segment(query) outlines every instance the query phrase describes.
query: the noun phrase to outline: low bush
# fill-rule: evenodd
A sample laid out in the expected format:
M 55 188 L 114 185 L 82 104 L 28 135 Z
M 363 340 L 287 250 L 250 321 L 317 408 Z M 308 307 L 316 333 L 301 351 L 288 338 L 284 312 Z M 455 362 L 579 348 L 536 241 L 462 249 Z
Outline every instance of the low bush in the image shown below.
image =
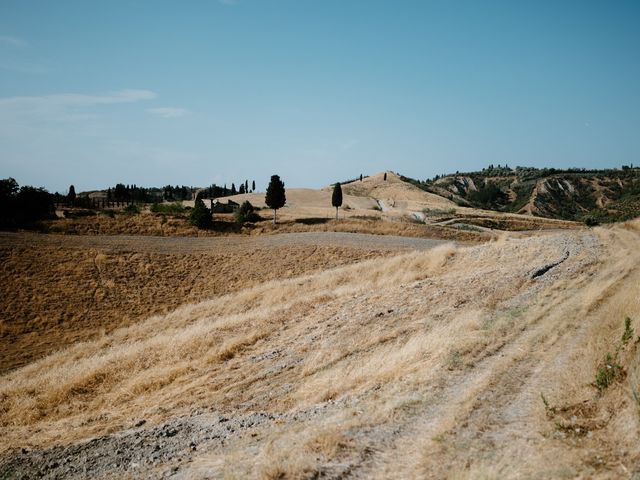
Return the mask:
M 604 362 L 599 367 L 596 374 L 595 384 L 599 391 L 603 391 L 611 385 L 622 373 L 622 367 L 617 363 L 617 359 L 609 353 L 607 353 Z
M 167 215 L 179 215 L 184 214 L 185 208 L 182 203 L 178 202 L 166 203 L 156 203 L 151 204 L 150 211 L 153 213 L 157 213 Z
M 140 213 L 140 210 L 138 206 L 134 204 L 128 204 L 123 210 L 124 213 L 130 215 L 136 215 Z
M 255 212 L 255 208 L 253 206 L 249 201 L 244 201 L 241 205 L 234 213 L 234 217 L 237 223 L 256 222 L 261 220 L 261 217 Z

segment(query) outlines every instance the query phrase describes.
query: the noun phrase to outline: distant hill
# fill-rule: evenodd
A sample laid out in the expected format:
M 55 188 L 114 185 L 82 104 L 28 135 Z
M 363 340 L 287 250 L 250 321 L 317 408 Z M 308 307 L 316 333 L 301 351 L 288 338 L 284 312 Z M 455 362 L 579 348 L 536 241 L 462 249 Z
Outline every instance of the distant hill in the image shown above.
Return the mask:
M 401 178 L 424 190 L 441 196 L 464 206 L 551 218 L 591 222 L 606 222 L 623 221 L 640 216 L 640 169 L 626 166 L 621 169 L 595 170 L 575 169 L 562 170 L 521 167 L 515 168 L 490 166 L 481 171 L 438 176 L 429 180 L 421 181 L 405 177 Z

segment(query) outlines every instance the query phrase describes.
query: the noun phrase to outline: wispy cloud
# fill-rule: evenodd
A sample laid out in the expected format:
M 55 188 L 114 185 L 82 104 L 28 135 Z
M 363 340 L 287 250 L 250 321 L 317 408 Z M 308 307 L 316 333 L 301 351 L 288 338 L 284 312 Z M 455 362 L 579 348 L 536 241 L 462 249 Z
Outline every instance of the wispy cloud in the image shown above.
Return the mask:
M 75 93 L 57 94 L 38 96 L 20 96 L 0 98 L 0 136 L 17 135 L 19 131 L 32 133 L 37 129 L 55 130 L 61 128 L 62 124 L 67 123 L 84 124 L 83 126 L 89 128 L 90 120 L 95 120 L 101 117 L 100 112 L 96 109 L 102 106 L 131 103 L 153 99 L 157 97 L 156 93 L 148 90 L 122 90 L 108 93 L 91 95 Z
M 173 118 L 182 117 L 190 113 L 189 110 L 181 108 L 173 107 L 160 107 L 156 108 L 151 108 L 146 110 L 148 113 L 159 116 L 163 118 Z
M 131 89 L 95 95 L 71 93 L 65 94 L 56 94 L 40 96 L 20 96 L 0 98 L 0 111 L 13 110 L 33 111 L 36 110 L 58 110 L 89 107 L 101 105 L 136 102 L 140 101 L 153 99 L 157 97 L 157 93 L 146 90 L 136 90 Z
M 0 44 L 16 48 L 22 48 L 28 46 L 28 42 L 22 38 L 11 36 L 0 36 Z

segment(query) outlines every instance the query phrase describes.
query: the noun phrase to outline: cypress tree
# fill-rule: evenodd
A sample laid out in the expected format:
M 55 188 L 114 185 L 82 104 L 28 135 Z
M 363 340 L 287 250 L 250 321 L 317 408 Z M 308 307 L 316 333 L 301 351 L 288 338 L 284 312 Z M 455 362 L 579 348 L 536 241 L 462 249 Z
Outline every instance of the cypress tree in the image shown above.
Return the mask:
M 232 183 L 231 190 L 231 195 L 236 195 L 237 193 L 237 191 L 234 183 Z
M 75 201 L 76 197 L 76 194 L 74 185 L 70 185 L 68 195 L 67 197 L 70 204 L 73 205 Z
M 276 216 L 277 209 L 282 208 L 286 202 L 286 198 L 284 184 L 278 175 L 272 175 L 271 179 L 266 191 L 265 200 L 266 205 L 270 208 L 274 210 L 274 216 L 273 223 L 275 226 L 277 221 Z
M 387 179 L 387 174 L 385 171 L 384 175 L 384 179 L 382 180 L 386 181 Z
M 332 206 L 336 208 L 336 220 L 338 220 L 338 210 L 341 205 L 342 205 L 343 199 L 342 191 L 340 182 L 337 182 L 334 187 L 334 188 L 332 196 Z
M 253 180 L 252 183 L 252 187 L 251 191 L 254 192 L 255 190 L 255 180 Z

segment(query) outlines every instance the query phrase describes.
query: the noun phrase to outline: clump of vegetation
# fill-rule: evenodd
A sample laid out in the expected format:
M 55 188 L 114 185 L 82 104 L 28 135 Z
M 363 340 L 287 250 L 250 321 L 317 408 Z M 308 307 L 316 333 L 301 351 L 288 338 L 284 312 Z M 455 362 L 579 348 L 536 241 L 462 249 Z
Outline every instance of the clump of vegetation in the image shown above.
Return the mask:
M 71 219 L 87 217 L 96 215 L 95 211 L 88 209 L 81 209 L 75 208 L 77 209 L 63 209 L 63 214 L 65 218 Z
M 158 213 L 166 215 L 172 215 L 174 216 L 184 214 L 186 208 L 180 202 L 164 203 L 156 203 L 151 204 L 150 211 L 153 213 Z
M 444 209 L 436 208 L 425 208 L 422 212 L 428 217 L 438 217 L 455 215 L 457 209 L 453 208 Z
M 255 211 L 255 207 L 248 201 L 244 201 L 240 206 L 235 212 L 234 215 L 236 222 L 242 224 L 248 222 L 256 222 L 261 220 L 261 218 Z
M 617 363 L 617 355 L 613 356 L 607 352 L 604 362 L 598 369 L 596 375 L 595 384 L 599 391 L 603 391 L 611 385 L 622 374 L 623 370 L 622 366 Z
M 0 228 L 5 227 L 12 228 L 29 226 L 41 220 L 52 218 L 54 215 L 54 204 L 53 197 L 48 191 L 43 188 L 36 188 L 29 186 L 19 186 L 15 179 L 11 178 L 0 180 Z
M 495 208 L 503 205 L 508 202 L 508 196 L 499 186 L 494 183 L 488 183 L 476 191 L 469 192 L 468 197 L 469 200 L 480 205 L 488 208 L 492 207 Z
M 631 319 L 627 316 L 624 323 L 625 327 L 621 338 L 621 342 L 616 349 L 614 354 L 607 353 L 603 362 L 598 368 L 596 374 L 595 385 L 601 393 L 618 379 L 624 376 L 624 369 L 619 363 L 618 359 L 620 350 L 634 337 L 634 330 L 631 324 Z
M 200 229 L 205 229 L 211 227 L 213 222 L 211 212 L 207 208 L 202 200 L 199 199 L 195 201 L 195 205 L 189 216 L 189 222 Z
M 478 226 L 471 225 L 464 223 L 456 223 L 450 226 L 458 230 L 474 232 L 482 232 L 482 229 L 477 227 Z
M 584 218 L 584 222 L 586 226 L 591 227 L 599 225 L 599 221 L 593 216 L 589 215 Z
M 140 210 L 138 206 L 134 204 L 128 204 L 123 210 L 124 213 L 128 215 L 136 215 L 140 213 Z
M 625 320 L 625 328 L 623 333 L 622 340 L 623 345 L 627 345 L 628 341 L 632 339 L 634 334 L 634 330 L 632 326 L 631 325 L 631 321 L 630 317 L 626 317 Z

